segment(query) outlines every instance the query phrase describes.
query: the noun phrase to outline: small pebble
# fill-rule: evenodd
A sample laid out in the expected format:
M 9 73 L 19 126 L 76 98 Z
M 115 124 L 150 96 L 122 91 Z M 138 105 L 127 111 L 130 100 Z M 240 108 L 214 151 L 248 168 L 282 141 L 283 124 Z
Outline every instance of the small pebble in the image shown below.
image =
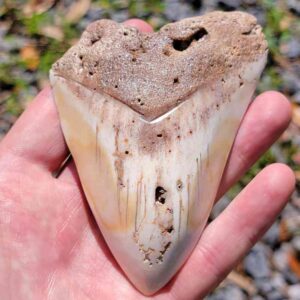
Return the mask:
M 300 1 L 298 0 L 287 0 L 287 5 L 290 10 L 300 15 Z
M 244 267 L 246 272 L 256 279 L 267 278 L 271 275 L 270 268 L 268 258 L 266 254 L 265 246 L 261 244 L 256 244 L 251 250 L 244 260 Z
M 259 279 L 255 280 L 255 285 L 261 294 L 266 295 L 272 292 L 274 289 L 271 284 L 270 279 L 266 278 L 262 279 Z
M 220 0 L 217 2 L 220 7 L 226 10 L 230 10 L 238 8 L 242 3 L 242 0 Z
M 293 284 L 297 284 L 299 282 L 299 278 L 289 269 L 286 270 L 282 272 L 282 273 L 287 283 L 293 285 Z
M 257 295 L 258 296 L 254 296 L 248 299 L 255 300 L 264 300 L 266 299 L 261 296 Z
M 300 57 L 300 40 L 293 38 L 289 41 L 290 42 L 285 43 L 280 46 L 281 52 L 284 55 L 290 59 L 295 59 L 299 57 Z
M 292 240 L 292 245 L 296 251 L 300 253 L 300 236 L 295 236 Z
M 248 298 L 247 297 L 241 290 L 241 289 L 236 286 L 232 284 L 229 284 L 222 288 L 217 289 L 214 294 L 207 297 L 206 300 L 245 300 Z
M 282 75 L 283 85 L 283 89 L 291 94 L 293 94 L 299 91 L 300 89 L 300 80 L 299 76 L 295 75 L 298 73 L 292 73 L 288 71 L 284 71 Z
M 276 290 L 274 290 L 266 295 L 266 299 L 271 300 L 281 300 L 285 299 L 284 295 L 280 292 Z
M 279 223 L 277 222 L 275 222 L 262 238 L 263 241 L 272 247 L 276 246 L 278 244 L 279 240 Z
M 280 248 L 275 251 L 273 257 L 273 263 L 276 269 L 281 272 L 285 271 L 288 267 L 288 255 L 291 250 L 291 246 L 289 244 L 285 243 L 283 244 L 282 244 Z
M 283 291 L 285 290 L 287 284 L 285 280 L 283 275 L 279 272 L 275 272 L 272 274 L 271 283 L 271 284 L 276 290 Z
M 179 1 L 170 0 L 166 0 L 165 3 L 165 14 L 168 19 L 174 21 L 180 20 L 180 19 L 194 16 L 196 14 L 195 13 L 190 5 L 186 3 Z
M 300 104 L 300 90 L 294 94 L 293 97 L 295 103 Z
M 289 299 L 294 300 L 300 300 L 300 284 L 294 284 L 296 285 L 292 285 L 288 287 L 288 289 L 287 293 L 289 297 Z
M 115 12 L 111 14 L 111 19 L 117 22 L 121 22 L 119 23 L 126 21 L 128 18 L 129 20 L 129 13 L 127 9 L 122 9 L 124 10 L 115 11 Z

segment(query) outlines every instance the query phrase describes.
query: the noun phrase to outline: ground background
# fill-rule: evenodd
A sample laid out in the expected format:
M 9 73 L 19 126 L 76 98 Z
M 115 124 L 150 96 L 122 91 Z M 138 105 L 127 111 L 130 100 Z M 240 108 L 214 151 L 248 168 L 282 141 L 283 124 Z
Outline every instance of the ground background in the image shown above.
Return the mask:
M 75 1 L 63 0 L 56 0 L 0 1 L 0 139 L 4 136 L 16 119 L 41 88 L 49 84 L 48 73 L 52 63 L 59 57 L 74 43 L 88 23 L 101 18 L 110 18 L 121 23 L 129 18 L 136 17 L 146 20 L 156 29 L 169 22 L 215 10 L 243 10 L 254 14 L 263 27 L 270 46 L 270 54 L 268 64 L 256 93 L 272 89 L 281 91 L 290 99 L 293 109 L 293 121 L 280 139 L 259 161 L 213 210 L 212 218 L 216 217 L 239 191 L 266 165 L 276 161 L 286 163 L 292 167 L 298 180 L 297 190 L 292 197 L 290 202 L 271 229 L 221 285 L 206 299 L 213 300 L 268 299 L 273 300 L 300 299 L 300 184 L 300 24 L 300 0 L 235 0 L 145 1 L 112 1 L 100 0 L 96 1 L 84 0 Z

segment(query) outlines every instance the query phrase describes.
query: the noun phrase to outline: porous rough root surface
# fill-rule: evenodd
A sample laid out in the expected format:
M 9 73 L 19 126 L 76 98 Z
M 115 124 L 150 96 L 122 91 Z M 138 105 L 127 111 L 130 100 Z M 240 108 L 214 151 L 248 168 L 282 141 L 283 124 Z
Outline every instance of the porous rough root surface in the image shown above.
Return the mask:
M 136 28 L 117 23 L 110 20 L 100 20 L 89 25 L 78 43 L 74 46 L 59 60 L 53 65 L 53 69 L 57 75 L 79 82 L 91 90 L 104 92 L 127 105 L 142 115 L 148 120 L 152 120 L 165 113 L 186 99 L 192 93 L 204 86 L 214 83 L 215 79 L 230 73 L 239 72 L 244 65 L 258 59 L 268 48 L 261 29 L 253 16 L 242 12 L 214 12 L 206 15 L 187 19 L 174 23 L 166 24 L 158 33 L 141 33 Z
M 127 27 L 108 20 L 102 20 L 91 24 L 84 33 L 78 44 L 71 48 L 52 68 L 50 77 L 64 135 L 75 162 L 84 191 L 92 211 L 104 237 L 114 256 L 132 283 L 144 294 L 153 294 L 166 284 L 184 263 L 197 243 L 205 225 L 214 202 L 230 150 L 241 120 L 249 104 L 267 57 L 267 45 L 260 28 L 252 16 L 241 12 L 227 13 L 216 12 L 205 16 L 188 19 L 164 26 L 158 33 L 146 34 L 139 33 L 135 28 Z

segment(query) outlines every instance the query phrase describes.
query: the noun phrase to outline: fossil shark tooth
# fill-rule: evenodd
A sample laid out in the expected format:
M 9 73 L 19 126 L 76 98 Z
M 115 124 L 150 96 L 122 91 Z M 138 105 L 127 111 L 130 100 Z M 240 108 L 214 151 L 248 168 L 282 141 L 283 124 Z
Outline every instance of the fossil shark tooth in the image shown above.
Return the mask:
M 164 26 L 158 33 L 144 34 L 132 27 L 127 27 L 109 20 L 101 20 L 89 25 L 78 43 L 53 65 L 50 78 L 66 141 L 75 161 L 87 200 L 104 237 L 114 256 L 132 283 L 144 294 L 152 294 L 165 285 L 182 265 L 195 247 L 211 210 L 230 149 L 242 118 L 250 102 L 259 77 L 266 63 L 267 45 L 261 30 L 254 17 L 240 12 L 225 13 L 215 12 L 204 16 L 186 19 Z

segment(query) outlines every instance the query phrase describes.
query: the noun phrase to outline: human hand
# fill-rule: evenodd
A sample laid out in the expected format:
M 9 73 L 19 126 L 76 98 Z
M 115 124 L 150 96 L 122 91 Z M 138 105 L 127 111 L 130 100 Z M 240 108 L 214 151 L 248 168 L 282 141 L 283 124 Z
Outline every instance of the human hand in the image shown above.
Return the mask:
M 106 245 L 89 209 L 81 189 L 74 162 L 69 163 L 57 179 L 51 175 L 56 171 L 69 153 L 63 137 L 51 90 L 47 88 L 41 92 L 23 114 L 0 144 L 0 299 L 144 299 L 142 295 L 131 285 L 116 263 Z M 168 285 L 156 294 L 153 298 L 162 299 L 198 299 L 203 297 L 225 277 L 269 227 L 286 203 L 294 187 L 294 177 L 292 172 L 287 166 L 280 164 L 273 164 L 261 171 L 218 218 L 209 224 L 204 231 L 197 246 L 186 263 Z M 266 92 L 258 97 L 250 106 L 239 130 L 220 186 L 219 197 L 227 191 L 257 159 L 279 136 L 288 125 L 291 115 L 290 104 L 284 96 L 276 92 Z M 143 31 L 151 31 L 150 26 L 141 21 L 133 20 L 127 22 Z

